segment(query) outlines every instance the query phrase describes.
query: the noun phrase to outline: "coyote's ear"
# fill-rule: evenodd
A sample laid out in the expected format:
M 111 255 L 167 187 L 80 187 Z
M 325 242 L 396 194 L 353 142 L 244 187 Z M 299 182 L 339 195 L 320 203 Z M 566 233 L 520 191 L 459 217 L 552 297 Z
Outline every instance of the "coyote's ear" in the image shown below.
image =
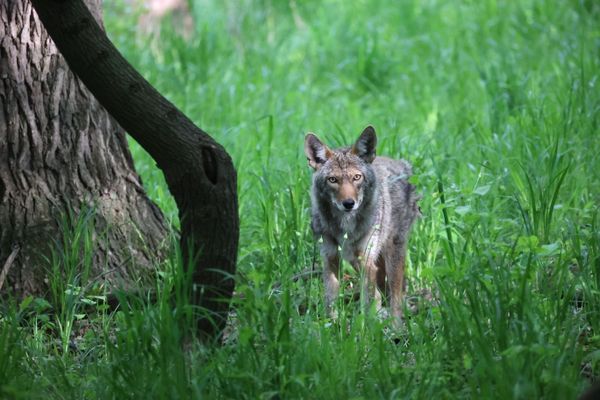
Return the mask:
M 352 148 L 352 153 L 358 156 L 366 162 L 371 164 L 375 158 L 376 154 L 376 149 L 377 139 L 374 128 L 369 125 L 363 131 L 357 141 Z
M 316 170 L 321 167 L 332 154 L 331 150 L 317 138 L 317 136 L 312 133 L 308 133 L 305 138 L 305 142 L 304 147 L 308 162 L 311 167 Z

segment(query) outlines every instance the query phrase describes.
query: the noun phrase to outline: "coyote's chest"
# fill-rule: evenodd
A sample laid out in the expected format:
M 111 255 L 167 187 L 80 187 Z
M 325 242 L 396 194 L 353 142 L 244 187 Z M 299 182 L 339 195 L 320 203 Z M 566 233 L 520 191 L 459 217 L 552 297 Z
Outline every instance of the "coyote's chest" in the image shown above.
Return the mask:
M 340 234 L 341 237 L 338 237 L 338 242 L 341 243 L 341 240 L 347 239 L 349 236 L 353 236 L 356 232 L 358 223 L 356 216 L 348 213 L 342 216 L 339 224 L 341 233 Z
M 360 221 L 355 217 L 341 220 L 342 234 L 338 241 L 342 250 L 342 257 L 351 263 L 357 259 L 365 261 L 377 258 L 381 250 L 385 233 L 382 228 L 383 226 L 383 210 L 376 208 L 368 217 Z

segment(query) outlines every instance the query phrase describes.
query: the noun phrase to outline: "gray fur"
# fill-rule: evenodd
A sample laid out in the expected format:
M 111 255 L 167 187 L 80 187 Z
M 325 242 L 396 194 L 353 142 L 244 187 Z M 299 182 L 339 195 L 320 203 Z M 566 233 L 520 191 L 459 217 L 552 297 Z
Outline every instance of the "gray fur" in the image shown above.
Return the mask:
M 362 273 L 362 298 L 366 305 L 373 299 L 381 306 L 381 291 L 389 291 L 392 315 L 400 322 L 406 248 L 411 225 L 420 214 L 417 202 L 419 198 L 415 192 L 415 187 L 407 181 L 412 173 L 411 165 L 407 161 L 375 156 L 376 135 L 373 129 L 368 126 L 353 147 L 330 150 L 313 135 L 308 136 L 305 148 L 309 162 L 316 157 L 310 153 L 312 149 L 322 155 L 327 150 L 328 158 L 314 165 L 312 192 L 312 228 L 315 235 L 323 239 L 321 253 L 324 263 L 324 281 L 326 293 L 326 304 L 332 315 L 336 315 L 331 306 L 339 293 L 339 249 L 343 258 Z M 332 176 L 338 176 L 341 184 L 348 185 L 352 175 L 356 176 L 357 170 L 362 176 L 361 182 L 352 182 L 357 206 L 350 212 L 339 205 L 339 186 L 330 184 L 327 179 Z M 388 279 L 383 284 L 383 275 Z

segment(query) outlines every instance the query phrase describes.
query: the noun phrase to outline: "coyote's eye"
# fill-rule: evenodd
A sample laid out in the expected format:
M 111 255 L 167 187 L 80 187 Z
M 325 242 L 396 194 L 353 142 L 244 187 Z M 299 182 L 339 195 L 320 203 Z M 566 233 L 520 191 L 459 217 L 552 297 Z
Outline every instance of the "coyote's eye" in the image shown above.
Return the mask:
M 331 183 L 337 183 L 337 178 L 333 177 L 328 177 L 327 180 Z
M 353 180 L 356 181 L 360 180 L 362 177 L 362 175 L 360 174 L 356 174 L 355 176 L 354 174 Z

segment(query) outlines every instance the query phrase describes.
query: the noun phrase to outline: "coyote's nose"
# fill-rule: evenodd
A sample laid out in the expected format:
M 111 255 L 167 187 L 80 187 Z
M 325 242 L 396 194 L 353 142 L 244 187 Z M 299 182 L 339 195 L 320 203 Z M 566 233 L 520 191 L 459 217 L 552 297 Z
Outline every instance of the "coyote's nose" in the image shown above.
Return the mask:
M 346 210 L 350 210 L 354 207 L 355 203 L 356 202 L 352 199 L 347 199 L 342 201 L 342 205 L 344 206 Z

